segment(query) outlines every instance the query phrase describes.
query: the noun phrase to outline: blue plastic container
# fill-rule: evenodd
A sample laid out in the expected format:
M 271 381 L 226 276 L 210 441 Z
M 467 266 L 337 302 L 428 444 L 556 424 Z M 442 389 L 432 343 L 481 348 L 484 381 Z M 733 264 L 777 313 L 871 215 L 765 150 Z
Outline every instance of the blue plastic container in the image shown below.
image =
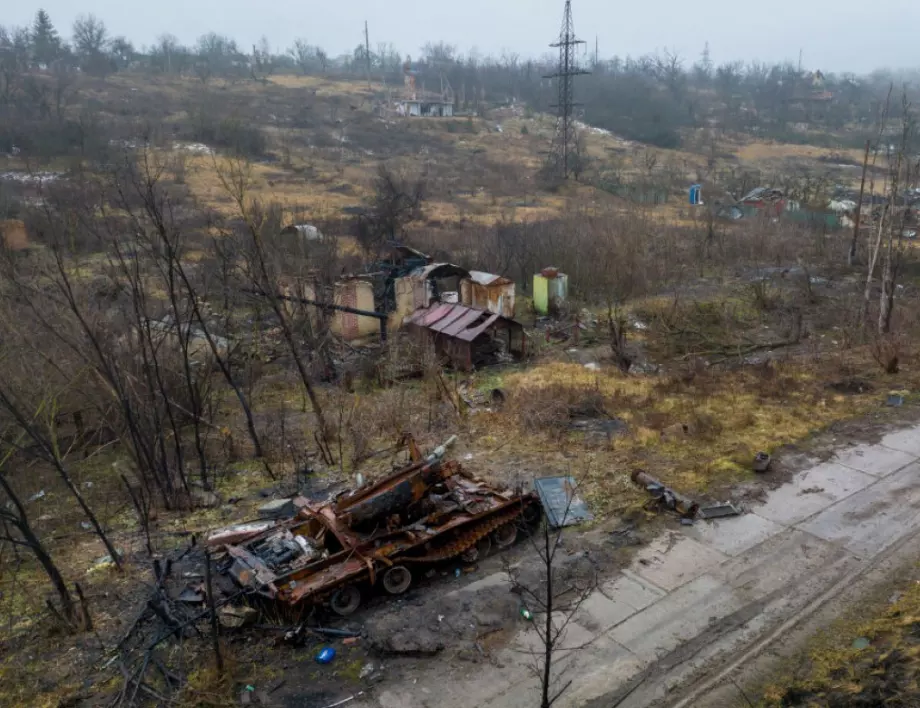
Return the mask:
M 332 647 L 323 647 L 315 657 L 317 663 L 323 664 L 327 664 L 331 662 L 334 658 L 336 654 L 336 650 Z

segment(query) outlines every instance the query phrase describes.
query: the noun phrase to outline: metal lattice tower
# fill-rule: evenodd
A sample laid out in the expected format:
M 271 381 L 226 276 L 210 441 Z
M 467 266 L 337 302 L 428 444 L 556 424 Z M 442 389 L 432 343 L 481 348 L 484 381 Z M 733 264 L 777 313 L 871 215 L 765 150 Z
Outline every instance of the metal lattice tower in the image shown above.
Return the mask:
M 577 149 L 574 109 L 579 105 L 574 102 L 574 77 L 591 73 L 578 67 L 576 59 L 576 46 L 586 42 L 576 39 L 571 8 L 571 0 L 566 0 L 564 16 L 559 39 L 549 46 L 559 49 L 559 62 L 556 72 L 543 78 L 557 79 L 558 94 L 557 103 L 551 105 L 557 109 L 557 123 L 547 166 L 553 174 L 567 180 L 572 171 L 574 161 L 573 157 Z

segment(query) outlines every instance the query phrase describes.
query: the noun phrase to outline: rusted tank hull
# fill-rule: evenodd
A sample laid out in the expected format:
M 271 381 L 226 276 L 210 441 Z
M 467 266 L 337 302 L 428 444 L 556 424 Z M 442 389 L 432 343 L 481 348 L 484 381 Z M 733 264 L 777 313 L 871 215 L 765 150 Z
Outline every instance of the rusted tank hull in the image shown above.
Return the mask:
M 457 462 L 426 461 L 409 466 L 370 487 L 340 496 L 337 502 L 317 506 L 307 505 L 300 509 L 298 518 L 279 525 L 239 546 L 226 547 L 232 562 L 226 570 L 239 586 L 271 599 L 296 607 L 321 603 L 344 586 L 375 587 L 379 576 L 397 564 L 413 568 L 444 561 L 469 551 L 485 537 L 502 530 L 502 538 L 514 538 L 517 526 L 539 517 L 539 501 L 536 494 L 499 490 L 462 472 Z

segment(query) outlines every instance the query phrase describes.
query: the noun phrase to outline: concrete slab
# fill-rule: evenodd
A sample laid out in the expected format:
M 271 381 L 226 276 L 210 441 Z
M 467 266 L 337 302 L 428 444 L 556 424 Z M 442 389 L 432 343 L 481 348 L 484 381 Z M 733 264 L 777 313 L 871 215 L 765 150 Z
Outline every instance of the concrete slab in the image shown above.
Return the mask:
M 661 588 L 669 591 L 687 583 L 724 561 L 727 556 L 680 533 L 672 531 L 664 534 L 636 553 L 630 568 L 633 573 Z
M 769 501 L 752 509 L 756 514 L 780 524 L 791 525 L 798 523 L 819 512 L 836 502 L 868 486 L 876 481 L 874 477 L 833 462 L 821 464 L 797 475 L 788 483 L 769 493 Z
M 902 430 L 885 435 L 882 439 L 880 443 L 886 447 L 912 454 L 916 456 L 920 456 L 920 427 L 915 427 Z
M 736 590 L 740 598 L 746 602 L 755 601 L 788 586 L 801 584 L 802 579 L 814 574 L 824 567 L 830 566 L 848 553 L 841 548 L 797 529 L 788 529 L 765 544 L 756 547 L 713 570 L 711 574 Z
M 452 590 L 447 594 L 451 596 L 462 593 L 475 593 L 485 589 L 496 587 L 506 586 L 510 591 L 511 585 L 510 580 L 506 572 L 493 573 L 459 588 Z
M 618 624 L 639 610 L 622 601 L 614 595 L 607 596 L 596 590 L 583 602 L 576 615 L 575 620 L 594 632 L 603 632 Z
M 683 642 L 691 639 L 707 628 L 714 621 L 743 607 L 744 602 L 734 590 L 716 577 L 706 574 L 672 592 L 664 598 L 631 617 L 607 633 L 610 638 L 627 648 L 643 661 L 650 661 L 673 650 Z
M 637 610 L 643 609 L 665 595 L 664 591 L 638 576 L 628 570 L 624 570 L 621 574 L 602 584 L 599 590 L 609 598 L 624 602 Z
M 608 637 L 602 637 L 580 654 L 577 665 L 570 668 L 564 675 L 565 680 L 572 680 L 572 684 L 554 705 L 563 708 L 578 708 L 616 689 L 644 668 L 647 664 L 624 647 Z
M 896 471 L 916 460 L 916 455 L 880 445 L 861 444 L 841 451 L 835 455 L 832 461 L 877 477 L 883 477 Z
M 785 530 L 785 527 L 756 514 L 749 513 L 739 516 L 707 521 L 697 521 L 693 527 L 683 527 L 682 531 L 688 536 L 728 556 L 736 556 Z
M 820 538 L 840 544 L 853 553 L 866 557 L 879 553 L 904 534 L 906 530 L 916 525 L 920 512 L 920 464 L 914 463 L 829 508 L 798 527 Z

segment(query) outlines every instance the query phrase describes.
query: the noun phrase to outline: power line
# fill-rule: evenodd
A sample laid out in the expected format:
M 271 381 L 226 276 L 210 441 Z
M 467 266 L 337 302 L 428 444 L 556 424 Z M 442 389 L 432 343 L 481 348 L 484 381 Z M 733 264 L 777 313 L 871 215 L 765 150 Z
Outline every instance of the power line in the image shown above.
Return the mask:
M 557 111 L 557 121 L 548 166 L 553 173 L 563 179 L 569 179 L 574 163 L 574 154 L 577 149 L 574 110 L 578 105 L 574 100 L 574 77 L 591 73 L 578 67 L 575 53 L 577 45 L 586 43 L 575 36 L 571 7 L 571 0 L 566 0 L 563 20 L 559 39 L 549 46 L 559 49 L 559 62 L 555 73 L 543 77 L 557 80 L 558 95 L 556 103 L 552 105 Z

